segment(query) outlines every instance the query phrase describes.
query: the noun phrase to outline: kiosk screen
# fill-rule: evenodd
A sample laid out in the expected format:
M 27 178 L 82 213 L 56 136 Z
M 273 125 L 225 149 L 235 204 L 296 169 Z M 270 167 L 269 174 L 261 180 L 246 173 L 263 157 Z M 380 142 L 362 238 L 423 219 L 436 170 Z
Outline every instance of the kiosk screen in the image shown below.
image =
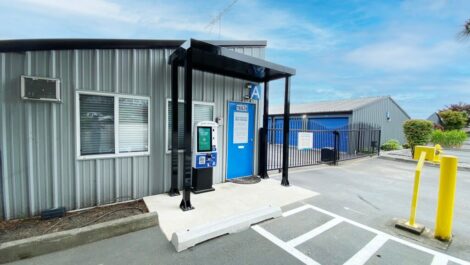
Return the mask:
M 212 145 L 211 136 L 212 128 L 210 127 L 199 127 L 197 132 L 198 142 L 198 152 L 208 152 L 212 151 L 212 150 L 211 143 Z

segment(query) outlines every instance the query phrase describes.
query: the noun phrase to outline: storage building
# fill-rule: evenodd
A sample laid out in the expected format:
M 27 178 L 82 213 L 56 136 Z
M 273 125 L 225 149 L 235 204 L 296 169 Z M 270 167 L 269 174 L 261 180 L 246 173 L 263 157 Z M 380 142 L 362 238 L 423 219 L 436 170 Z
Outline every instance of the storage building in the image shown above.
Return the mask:
M 403 123 L 411 117 L 389 96 L 382 96 L 380 97 L 372 97 L 352 99 L 314 102 L 303 104 L 292 104 L 290 110 L 291 124 L 290 128 L 297 128 L 295 122 L 303 118 L 303 128 L 309 130 L 329 130 L 353 128 L 353 126 L 367 126 L 380 127 L 381 131 L 381 144 L 390 139 L 395 139 L 405 144 L 406 140 L 403 131 Z M 283 106 L 271 106 L 269 110 L 270 123 L 270 127 L 278 128 L 282 127 L 283 115 Z M 347 145 L 346 141 L 343 141 L 343 145 Z
M 218 121 L 218 165 L 214 168 L 213 183 L 224 182 L 233 168 L 240 170 L 230 176 L 235 177 L 258 174 L 259 127 L 263 124 L 263 101 L 249 98 L 249 84 L 265 83 L 274 79 L 287 78 L 295 73 L 294 69 L 280 66 L 264 60 L 266 41 L 218 41 L 142 40 L 48 39 L 42 40 L 5 40 L 0 42 L 0 218 L 9 219 L 36 215 L 45 209 L 64 206 L 69 210 L 140 198 L 169 191 L 175 176 L 178 190 L 183 186 L 184 146 L 185 131 L 178 127 L 178 157 L 172 162 L 171 154 L 172 102 L 172 86 L 177 88 L 179 127 L 184 125 L 185 88 L 189 77 L 192 96 L 192 123 L 205 120 Z M 229 127 L 233 121 L 231 105 L 244 105 L 249 113 L 246 150 L 252 150 L 251 154 L 241 156 L 228 140 Z M 175 64 L 176 74 L 171 74 L 170 60 L 177 57 L 174 53 L 181 50 L 192 52 L 192 67 Z M 225 161 L 234 161 L 246 165 L 241 172 L 239 167 Z

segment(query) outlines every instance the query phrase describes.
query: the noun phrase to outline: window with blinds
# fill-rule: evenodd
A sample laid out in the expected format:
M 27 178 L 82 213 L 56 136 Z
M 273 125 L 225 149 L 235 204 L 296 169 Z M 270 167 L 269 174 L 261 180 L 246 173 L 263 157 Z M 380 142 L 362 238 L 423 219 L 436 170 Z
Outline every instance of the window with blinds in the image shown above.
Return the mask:
M 89 95 L 81 94 L 79 99 L 80 101 L 80 148 L 81 155 L 111 154 L 115 153 L 114 124 L 114 97 Z
M 148 147 L 148 100 L 143 99 L 125 98 L 120 97 L 119 100 L 119 153 L 132 152 L 145 152 L 149 150 Z
M 193 115 L 192 128 L 197 123 L 203 121 L 213 121 L 214 105 L 210 104 L 194 103 L 192 113 L 193 111 Z M 178 102 L 178 149 L 184 149 L 184 102 Z M 171 146 L 172 132 L 171 134 L 172 126 L 172 101 L 169 99 L 168 104 L 167 114 L 168 113 L 167 127 L 168 143 L 167 141 L 168 150 L 171 150 Z
M 148 153 L 150 149 L 149 146 L 149 99 L 116 95 L 99 95 L 80 93 L 78 99 L 79 115 L 80 151 L 79 156 L 102 155 L 123 155 L 125 156 L 140 153 Z

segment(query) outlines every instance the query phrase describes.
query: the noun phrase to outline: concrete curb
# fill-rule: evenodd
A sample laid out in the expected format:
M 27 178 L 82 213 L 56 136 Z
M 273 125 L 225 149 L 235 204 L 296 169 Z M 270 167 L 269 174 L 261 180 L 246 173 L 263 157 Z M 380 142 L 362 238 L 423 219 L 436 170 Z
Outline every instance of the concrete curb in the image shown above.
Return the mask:
M 146 213 L 138 215 L 110 221 L 88 226 L 34 237 L 12 241 L 0 244 L 0 264 L 28 258 L 70 248 L 89 243 L 112 237 L 143 229 L 158 225 L 158 218 L 157 213 Z
M 174 246 L 177 252 L 180 252 L 194 246 L 199 243 L 227 234 L 239 232 L 248 229 L 251 225 L 259 223 L 266 220 L 276 218 L 281 216 L 282 212 L 279 207 L 267 206 L 233 216 L 228 217 L 214 222 L 184 230 L 172 233 L 172 237 L 171 242 Z
M 379 159 L 381 159 L 393 161 L 397 161 L 411 163 L 416 164 L 416 161 L 404 158 L 397 157 L 383 156 L 379 156 Z M 462 166 L 458 166 L 458 170 L 465 171 L 470 171 L 470 167 Z M 425 165 L 431 166 L 434 167 L 439 168 L 439 164 L 437 164 L 425 161 Z

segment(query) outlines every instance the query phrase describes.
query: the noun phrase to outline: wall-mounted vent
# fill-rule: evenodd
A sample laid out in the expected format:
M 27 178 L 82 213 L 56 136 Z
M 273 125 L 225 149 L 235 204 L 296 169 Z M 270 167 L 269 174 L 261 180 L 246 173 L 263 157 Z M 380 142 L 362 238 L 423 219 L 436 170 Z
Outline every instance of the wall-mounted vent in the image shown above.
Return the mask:
M 58 79 L 41 77 L 27 76 L 21 76 L 21 99 L 34 100 L 49 101 L 60 102 L 61 98 L 60 97 L 60 80 Z

